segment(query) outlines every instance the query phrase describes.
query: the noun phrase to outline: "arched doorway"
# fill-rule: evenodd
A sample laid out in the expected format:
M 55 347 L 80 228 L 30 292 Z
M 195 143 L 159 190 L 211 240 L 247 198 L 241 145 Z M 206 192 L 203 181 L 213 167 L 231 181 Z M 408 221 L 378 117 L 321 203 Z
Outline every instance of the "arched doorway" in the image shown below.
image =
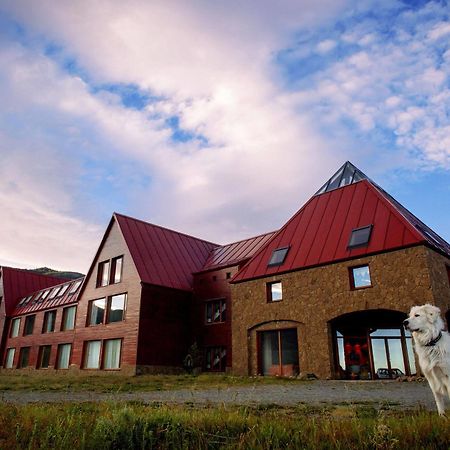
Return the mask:
M 411 334 L 402 327 L 402 322 L 407 317 L 405 313 L 389 310 L 379 309 L 354 312 L 340 316 L 330 321 L 333 336 L 335 371 L 336 378 L 347 379 L 363 379 L 367 380 L 382 379 L 394 379 L 403 375 L 414 375 L 416 371 L 415 361 L 413 351 Z

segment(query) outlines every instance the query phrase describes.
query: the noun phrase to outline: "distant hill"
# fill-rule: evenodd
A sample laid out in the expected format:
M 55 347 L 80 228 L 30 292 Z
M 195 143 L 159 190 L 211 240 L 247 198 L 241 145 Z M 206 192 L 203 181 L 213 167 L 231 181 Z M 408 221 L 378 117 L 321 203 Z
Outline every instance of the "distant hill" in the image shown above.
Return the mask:
M 85 276 L 82 274 L 77 272 L 65 271 L 58 271 L 51 269 L 47 267 L 40 267 L 42 268 L 30 269 L 31 272 L 34 272 L 43 275 L 47 275 L 69 280 L 79 278 Z

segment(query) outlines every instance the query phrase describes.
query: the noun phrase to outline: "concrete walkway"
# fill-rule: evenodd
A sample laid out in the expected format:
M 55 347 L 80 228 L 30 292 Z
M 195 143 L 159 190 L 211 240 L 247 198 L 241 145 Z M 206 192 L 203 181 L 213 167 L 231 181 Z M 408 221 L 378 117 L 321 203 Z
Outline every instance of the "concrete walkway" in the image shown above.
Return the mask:
M 190 403 L 199 404 L 227 404 L 244 405 L 273 404 L 287 406 L 301 404 L 321 405 L 343 403 L 371 403 L 378 407 L 388 404 L 394 407 L 402 408 L 423 407 L 430 410 L 434 410 L 435 406 L 431 390 L 426 382 L 406 382 L 384 381 L 371 382 L 345 381 L 313 381 L 280 385 L 261 385 L 199 390 L 177 390 L 142 392 L 97 393 L 93 392 L 70 392 L 6 391 L 0 392 L 0 401 L 22 404 L 40 402 L 77 402 L 100 401 L 140 401 L 146 403 L 158 402 L 176 404 Z

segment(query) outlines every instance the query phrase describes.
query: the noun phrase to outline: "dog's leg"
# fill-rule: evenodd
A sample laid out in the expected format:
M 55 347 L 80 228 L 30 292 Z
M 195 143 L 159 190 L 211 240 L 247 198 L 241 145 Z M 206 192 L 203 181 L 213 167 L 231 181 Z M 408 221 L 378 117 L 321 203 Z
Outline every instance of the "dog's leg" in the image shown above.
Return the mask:
M 426 375 L 429 385 L 433 393 L 438 411 L 438 415 L 446 417 L 445 413 L 445 409 L 444 405 L 445 397 L 444 387 L 439 378 L 437 374 L 433 371 L 429 371 Z

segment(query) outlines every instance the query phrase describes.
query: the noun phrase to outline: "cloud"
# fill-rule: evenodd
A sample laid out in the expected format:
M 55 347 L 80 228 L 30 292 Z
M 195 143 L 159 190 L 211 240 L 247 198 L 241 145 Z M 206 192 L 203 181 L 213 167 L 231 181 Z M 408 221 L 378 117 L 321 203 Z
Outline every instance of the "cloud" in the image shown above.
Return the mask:
M 337 59 L 324 53 L 321 62 L 316 64 L 317 69 L 306 78 L 294 78 L 292 89 L 297 92 L 299 103 L 305 110 L 314 111 L 317 121 L 333 129 L 345 129 L 380 148 L 380 156 L 406 151 L 401 163 L 417 169 L 450 168 L 450 156 L 448 119 L 450 111 L 447 100 L 450 81 L 449 40 L 445 38 L 450 31 L 450 16 L 446 5 L 433 2 L 415 7 L 408 7 L 399 3 L 389 5 L 376 11 L 360 11 L 359 15 L 345 16 L 336 27 L 317 30 L 302 45 L 308 47 L 317 42 L 326 42 L 327 35 L 334 40 L 341 56 Z M 302 65 L 302 58 L 290 61 L 290 65 Z
M 311 27 L 330 18 L 345 5 L 331 0 L 305 1 L 300 5 L 291 2 L 263 3 L 255 10 L 253 2 L 226 3 L 140 2 L 98 1 L 55 2 L 6 1 L 2 3 L 4 17 L 17 24 L 16 31 L 6 35 L 0 48 L 2 109 L 0 118 L 5 140 L 0 155 L 10 162 L 4 167 L 3 193 L 0 204 L 10 217 L 0 228 L 8 236 L 17 223 L 22 242 L 4 245 L 2 258 L 30 265 L 51 265 L 85 271 L 102 231 L 113 209 L 215 241 L 226 242 L 276 228 L 322 183 L 323 179 L 342 161 L 343 155 L 333 153 L 307 116 L 299 115 L 296 104 L 279 85 L 272 55 L 300 27 Z

